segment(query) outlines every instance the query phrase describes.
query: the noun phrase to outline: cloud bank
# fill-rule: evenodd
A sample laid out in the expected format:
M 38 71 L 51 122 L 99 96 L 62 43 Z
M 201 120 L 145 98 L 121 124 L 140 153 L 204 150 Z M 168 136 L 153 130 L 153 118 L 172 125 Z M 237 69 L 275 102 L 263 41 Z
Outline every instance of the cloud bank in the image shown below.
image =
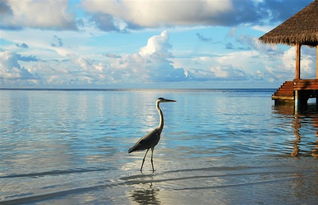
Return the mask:
M 83 0 L 82 5 L 85 10 L 92 14 L 92 19 L 101 30 L 109 31 L 114 30 L 118 31 L 125 30 L 131 30 L 145 28 L 152 28 L 178 26 L 214 26 L 218 25 L 225 26 L 233 26 L 241 24 L 246 24 L 261 25 L 284 20 L 302 8 L 303 5 L 312 1 L 310 0 L 301 1 L 297 0 L 289 0 L 287 5 L 286 1 L 272 0 L 185 0 L 170 0 L 172 1 L 156 0 L 149 1 L 141 0 L 123 0 L 119 1 L 115 0 Z
M 189 56 L 185 58 L 179 58 L 173 55 L 172 50 L 172 46 L 169 42 L 169 34 L 166 30 L 159 34 L 150 37 L 145 44 L 137 52 L 126 54 L 103 54 L 83 55 L 79 53 L 69 51 L 67 54 L 58 50 L 63 48 L 63 42 L 59 37 L 54 36 L 53 40 L 57 42 L 49 48 L 56 52 L 56 58 L 50 58 L 40 59 L 31 55 L 24 55 L 14 52 L 0 51 L 0 87 L 15 86 L 52 87 L 80 87 L 84 86 L 103 87 L 108 85 L 123 84 L 139 84 L 159 82 L 184 82 L 225 81 L 252 81 L 277 82 L 282 79 L 293 78 L 295 51 L 293 47 L 285 51 L 281 50 L 276 47 L 260 44 L 257 39 L 246 36 L 241 36 L 236 39 L 250 49 L 240 50 L 235 50 L 226 54 L 211 56 Z M 314 65 L 315 50 L 305 47 L 303 48 L 302 71 L 302 76 L 313 76 L 314 72 L 312 68 Z M 24 45 L 18 45 L 24 49 L 19 51 L 30 50 Z M 258 62 L 267 62 L 263 64 Z
M 96 25 L 100 29 L 104 31 L 120 31 L 135 30 L 147 28 L 156 28 L 182 26 L 190 27 L 193 26 L 234 26 L 242 24 L 263 25 L 284 20 L 299 10 L 305 5 L 310 3 L 312 0 L 287 0 L 289 2 L 277 0 L 175 0 L 153 0 L 149 1 L 145 0 L 80 0 L 76 2 L 68 0 L 0 0 L 0 29 L 18 29 L 29 28 L 57 30 L 75 30 L 86 25 L 82 22 L 87 22 L 88 19 Z M 90 16 L 82 15 L 75 12 L 74 7 L 81 10 Z M 72 10 L 69 6 L 72 5 Z
M 41 0 L 43 1 L 35 0 L 0 0 L 0 29 L 21 29 L 26 27 L 29 28 L 47 29 L 66 30 L 73 30 L 77 28 L 75 18 L 69 11 L 68 6 L 68 0 Z
M 38 77 L 20 64 L 21 61 L 28 62 L 33 61 L 37 61 L 36 57 L 30 56 L 23 56 L 18 54 L 7 52 L 0 52 L 0 82 L 3 84 L 19 83 L 26 84 L 30 84 L 37 83 L 38 79 Z
M 101 85 L 117 83 L 136 83 L 159 82 L 174 82 L 183 81 L 206 80 L 225 79 L 238 80 L 247 78 L 247 74 L 243 71 L 230 65 L 211 67 L 205 70 L 196 69 L 179 66 L 174 62 L 174 57 L 171 52 L 172 47 L 169 42 L 169 35 L 167 31 L 163 31 L 159 35 L 155 35 L 149 38 L 145 46 L 141 47 L 138 52 L 129 54 L 117 55 L 108 54 L 96 60 L 97 56 L 91 58 L 78 55 L 74 53 L 69 55 L 63 60 L 50 61 L 44 60 L 40 60 L 32 56 L 23 56 L 16 53 L 5 52 L 0 52 L 0 79 L 9 85 L 11 80 L 25 81 L 28 86 L 31 82 L 35 85 L 64 85 L 68 86 L 85 85 Z M 51 49 L 57 49 L 54 45 Z
M 0 52 L 0 78 L 9 85 L 11 80 L 24 80 L 28 84 L 30 83 L 46 85 L 101 85 L 116 83 L 124 83 L 129 82 L 133 83 L 148 82 L 155 82 L 183 81 L 187 79 L 184 69 L 174 67 L 170 58 L 174 56 L 170 53 L 171 46 L 169 43 L 169 34 L 165 31 L 160 34 L 150 37 L 145 46 L 140 48 L 138 52 L 129 54 L 117 55 L 108 54 L 103 56 L 84 57 L 75 53 L 70 53 L 66 56 L 61 53 L 62 60 L 39 60 L 31 56 L 23 56 L 16 53 L 5 52 Z M 52 49 L 57 49 L 64 44 L 60 43 L 60 38 L 55 36 L 58 45 L 52 45 Z M 99 57 L 99 60 L 94 60 Z

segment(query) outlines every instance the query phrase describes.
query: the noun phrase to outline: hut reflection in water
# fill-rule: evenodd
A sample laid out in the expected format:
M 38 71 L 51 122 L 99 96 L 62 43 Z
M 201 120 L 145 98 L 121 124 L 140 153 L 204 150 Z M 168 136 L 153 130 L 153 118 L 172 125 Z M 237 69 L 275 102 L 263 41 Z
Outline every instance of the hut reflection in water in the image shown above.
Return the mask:
M 290 104 L 279 104 L 272 107 L 275 113 L 283 115 L 288 117 L 291 121 L 291 125 L 295 139 L 292 142 L 293 149 L 289 156 L 295 157 L 306 156 L 311 156 L 318 159 L 318 112 L 317 108 L 315 104 L 309 104 L 306 110 L 302 112 L 295 112 L 294 106 Z M 308 137 L 313 135 L 317 137 L 314 141 L 308 142 L 309 139 L 304 139 Z

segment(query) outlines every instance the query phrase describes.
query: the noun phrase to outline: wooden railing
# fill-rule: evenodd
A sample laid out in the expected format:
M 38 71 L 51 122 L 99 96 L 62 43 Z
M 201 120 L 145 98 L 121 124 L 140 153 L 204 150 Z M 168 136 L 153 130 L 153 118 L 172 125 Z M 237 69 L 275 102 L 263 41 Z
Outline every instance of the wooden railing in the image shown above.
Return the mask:
M 294 85 L 294 90 L 318 90 L 318 79 L 305 79 L 303 80 L 295 80 L 293 81 Z

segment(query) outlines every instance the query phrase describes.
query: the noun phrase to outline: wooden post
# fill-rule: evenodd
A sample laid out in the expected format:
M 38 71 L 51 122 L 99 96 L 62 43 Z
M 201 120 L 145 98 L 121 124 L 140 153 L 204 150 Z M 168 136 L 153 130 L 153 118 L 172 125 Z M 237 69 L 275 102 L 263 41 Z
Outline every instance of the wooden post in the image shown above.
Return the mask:
M 296 60 L 295 75 L 295 80 L 299 80 L 300 78 L 300 67 L 301 51 L 301 46 L 300 44 L 296 44 Z
M 316 47 L 316 79 L 318 79 L 318 44 Z
M 295 71 L 295 80 L 300 80 L 300 66 L 301 50 L 301 46 L 300 44 L 296 44 L 296 55 L 295 60 L 296 58 Z M 295 90 L 294 93 L 294 102 L 295 114 L 297 114 L 299 112 L 301 104 L 300 95 L 298 90 Z
M 316 45 L 316 79 L 318 79 L 318 45 Z M 316 97 L 316 112 L 318 109 L 318 97 Z
M 300 91 L 296 90 L 294 92 L 294 114 L 298 114 L 298 113 L 300 109 L 300 103 L 299 92 Z

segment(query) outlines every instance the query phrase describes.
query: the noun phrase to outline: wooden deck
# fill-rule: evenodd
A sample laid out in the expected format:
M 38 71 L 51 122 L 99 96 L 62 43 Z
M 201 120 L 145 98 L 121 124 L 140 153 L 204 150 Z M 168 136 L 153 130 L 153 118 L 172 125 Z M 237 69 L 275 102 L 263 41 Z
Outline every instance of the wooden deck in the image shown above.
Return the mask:
M 280 88 L 279 87 L 273 95 L 272 94 L 272 99 L 276 101 L 295 101 L 295 91 L 298 91 L 300 98 L 307 101 L 309 97 L 310 98 L 318 98 L 318 79 L 307 79 L 305 80 L 300 80 L 286 81 L 282 84 Z

